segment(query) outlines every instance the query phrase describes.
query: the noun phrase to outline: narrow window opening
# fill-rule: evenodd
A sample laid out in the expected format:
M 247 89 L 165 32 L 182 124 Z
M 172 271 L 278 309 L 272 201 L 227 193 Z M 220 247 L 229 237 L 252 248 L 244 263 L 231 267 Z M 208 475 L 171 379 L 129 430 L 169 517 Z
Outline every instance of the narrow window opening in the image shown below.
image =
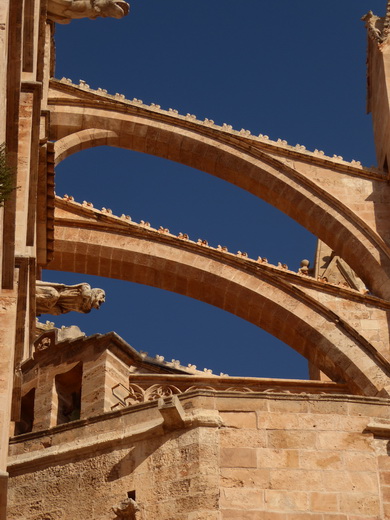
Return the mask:
M 134 500 L 135 502 L 136 498 L 136 491 L 134 490 L 130 491 L 127 492 L 127 497 L 130 499 Z
M 82 372 L 82 364 L 80 363 L 66 373 L 60 374 L 55 377 L 55 384 L 58 400 L 57 423 L 58 425 L 80 419 L 81 405 L 81 394 Z
M 383 169 L 387 174 L 389 171 L 387 156 L 386 155 L 384 161 L 383 165 Z
M 21 398 L 21 410 L 20 421 L 17 422 L 15 430 L 15 435 L 19 435 L 24 433 L 28 433 L 32 431 L 34 419 L 34 412 L 35 392 L 35 388 L 33 388 Z

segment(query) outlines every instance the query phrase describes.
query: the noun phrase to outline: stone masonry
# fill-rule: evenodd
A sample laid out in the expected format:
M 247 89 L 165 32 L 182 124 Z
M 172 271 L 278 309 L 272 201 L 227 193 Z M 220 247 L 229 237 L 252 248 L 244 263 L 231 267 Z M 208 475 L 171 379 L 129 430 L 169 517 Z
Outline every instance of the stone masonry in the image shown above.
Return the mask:
M 119 19 L 129 14 L 129 5 L 123 0 L 0 0 L 0 114 L 0 143 L 6 143 L 8 165 L 15 174 L 15 189 L 0 210 L 0 301 L 0 520 L 259 520 L 376 520 L 390 518 L 390 351 L 389 334 L 390 290 L 390 148 L 389 63 L 390 3 L 383 18 L 369 12 L 364 18 L 368 35 L 368 107 L 373 116 L 378 168 L 365 168 L 357 161 L 349 162 L 279 140 L 222 125 L 120 95 L 53 77 L 55 23 L 76 24 L 80 18 L 114 17 Z M 54 196 L 55 167 L 72 154 L 99 145 L 122 147 L 173 160 L 219 177 L 268 202 L 296 220 L 319 238 L 316 266 L 311 270 L 304 261 L 298 272 L 218 246 L 150 226 L 73 199 Z M 40 280 L 41 268 L 111 277 L 162 288 L 213 304 L 267 330 L 309 359 L 312 381 L 279 380 L 220 376 L 138 352 L 115 333 L 87 337 L 76 327 L 60 329 L 36 321 L 36 315 L 48 309 L 55 314 L 72 310 L 86 312 L 104 302 L 104 292 L 86 285 L 43 284 Z

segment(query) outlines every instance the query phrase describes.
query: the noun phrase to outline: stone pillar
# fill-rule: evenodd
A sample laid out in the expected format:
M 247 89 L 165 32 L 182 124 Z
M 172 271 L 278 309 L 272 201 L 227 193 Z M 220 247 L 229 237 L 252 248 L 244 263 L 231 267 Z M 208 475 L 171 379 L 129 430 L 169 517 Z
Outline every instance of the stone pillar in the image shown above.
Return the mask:
M 84 418 L 110 411 L 120 403 L 115 397 L 112 390 L 115 385 L 120 384 L 119 394 L 124 397 L 129 384 L 129 367 L 126 365 L 108 350 L 105 350 L 99 358 L 92 361 L 85 361 L 83 368 L 81 418 Z
M 10 417 L 12 394 L 13 371 L 14 361 L 14 340 L 16 317 L 16 291 L 8 291 L 4 290 L 0 297 L 0 347 L 1 351 L 0 364 L 0 520 L 6 520 L 7 486 L 7 464 L 8 442 L 10 427 Z
M 6 518 L 7 499 L 8 479 L 8 473 L 1 470 L 0 471 L 0 518 L 1 520 L 5 520 Z

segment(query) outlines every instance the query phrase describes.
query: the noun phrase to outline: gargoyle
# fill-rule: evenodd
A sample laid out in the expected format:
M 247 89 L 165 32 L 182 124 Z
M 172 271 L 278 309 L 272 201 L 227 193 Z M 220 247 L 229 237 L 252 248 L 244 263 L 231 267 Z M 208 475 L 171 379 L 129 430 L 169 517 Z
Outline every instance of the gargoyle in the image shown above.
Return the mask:
M 138 504 L 131 498 L 127 498 L 127 499 L 123 501 L 119 504 L 113 507 L 112 509 L 117 516 L 116 520 L 138 520 L 140 511 Z
M 61 24 L 67 24 L 73 19 L 87 18 L 94 19 L 98 17 L 111 17 L 119 19 L 125 16 L 129 13 L 130 7 L 128 3 L 123 0 L 49 0 L 48 2 L 47 15 L 48 19 Z
M 39 281 L 36 281 L 36 310 L 37 314 L 49 314 L 58 315 L 74 311 L 82 313 L 89 313 L 92 308 L 99 309 L 101 305 L 105 300 L 105 292 L 100 288 L 92 289 L 90 285 L 86 283 L 79 284 L 70 286 L 63 284 Z

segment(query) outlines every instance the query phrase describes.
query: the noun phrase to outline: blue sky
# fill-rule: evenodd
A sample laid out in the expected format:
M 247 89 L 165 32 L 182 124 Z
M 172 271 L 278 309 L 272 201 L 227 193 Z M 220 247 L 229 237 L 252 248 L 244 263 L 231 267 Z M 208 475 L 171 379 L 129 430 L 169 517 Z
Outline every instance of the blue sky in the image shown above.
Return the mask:
M 366 84 L 366 34 L 361 16 L 371 9 L 377 14 L 384 15 L 386 0 L 332 0 L 325 2 L 280 0 L 276 2 L 260 0 L 213 0 L 181 1 L 132 0 L 130 15 L 122 20 L 105 19 L 72 21 L 69 25 L 57 26 L 55 39 L 57 50 L 56 78 L 69 77 L 76 83 L 82 78 L 93 88 L 103 87 L 113 94 L 117 92 L 168 108 L 231 125 L 238 130 L 243 128 L 296 144 L 361 161 L 366 167 L 375 164 L 371 119 L 365 112 Z M 116 214 L 129 214 L 134 221 L 147 220 L 155 227 L 163 226 L 175 233 L 188 233 L 191 239 L 204 238 L 212 245 L 224 244 L 232 251 L 247 251 L 251 257 L 266 256 L 271 263 L 283 262 L 296 271 L 302 258 L 314 259 L 316 239 L 288 217 L 248 193 L 202 172 L 154 157 L 124 150 L 101 147 L 75 154 L 56 167 L 56 190 L 59 195 L 70 194 L 78 201 L 91 201 L 96 208 L 109 207 Z M 164 291 L 121 281 L 46 271 L 43 279 L 67 283 L 88 282 L 107 291 L 107 302 L 102 308 L 87 315 L 72 313 L 62 317 L 43 316 L 41 320 L 52 319 L 57 326 L 75 324 L 88 334 L 114 330 L 137 349 L 194 364 L 232 375 L 293 378 L 307 378 L 307 362 L 291 349 L 253 325 L 209 305 Z

